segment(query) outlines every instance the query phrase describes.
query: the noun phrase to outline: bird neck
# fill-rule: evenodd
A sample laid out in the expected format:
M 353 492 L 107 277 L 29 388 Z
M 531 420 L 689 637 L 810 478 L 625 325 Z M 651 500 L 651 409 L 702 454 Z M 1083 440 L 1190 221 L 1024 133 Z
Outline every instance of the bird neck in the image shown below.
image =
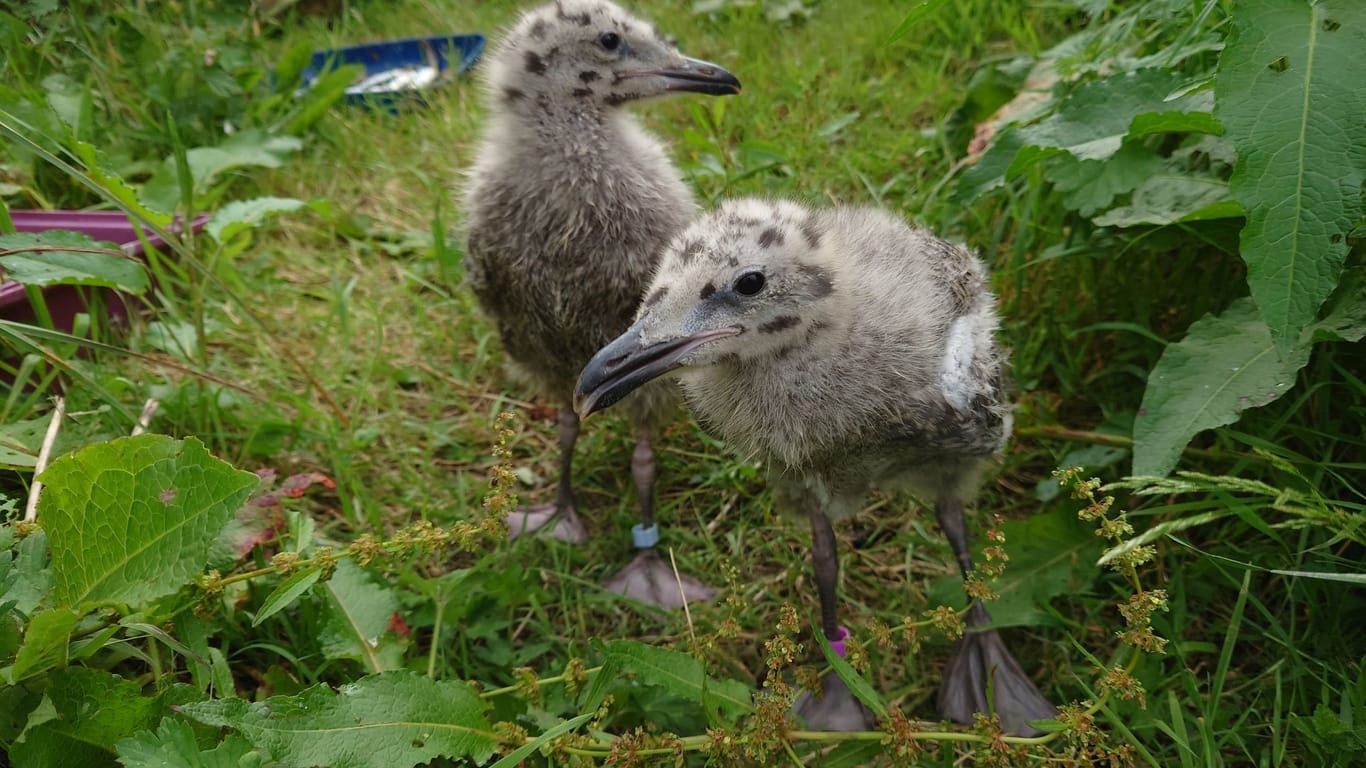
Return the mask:
M 622 152 L 632 148 L 624 137 L 632 123 L 632 118 L 621 110 L 586 99 L 567 100 L 544 94 L 529 95 L 502 115 L 504 124 L 498 127 L 516 138 L 518 146 L 528 155 L 545 158 L 549 161 L 562 160 L 570 167 L 587 166 L 598 168 L 619 162 Z

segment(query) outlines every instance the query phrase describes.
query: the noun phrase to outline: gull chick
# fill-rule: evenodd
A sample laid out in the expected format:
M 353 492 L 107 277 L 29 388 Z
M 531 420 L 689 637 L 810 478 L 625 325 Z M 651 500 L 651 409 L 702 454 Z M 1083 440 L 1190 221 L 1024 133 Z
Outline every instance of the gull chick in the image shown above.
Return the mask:
M 910 488 L 934 499 L 936 515 L 965 576 L 973 568 L 963 512 L 985 469 L 1002 450 L 1012 428 L 1002 360 L 993 337 L 999 323 L 981 262 L 966 250 L 909 226 L 886 211 L 864 208 L 809 209 L 791 202 L 744 199 L 725 203 L 690 226 L 667 249 L 635 323 L 590 360 L 577 383 L 576 404 L 582 417 L 602 409 L 666 373 L 677 379 L 696 418 L 706 430 L 745 453 L 768 461 L 779 502 L 806 515 L 812 528 L 814 568 L 823 632 L 839 653 L 849 632 L 838 624 L 838 563 L 831 519 L 855 512 L 873 488 Z M 966 614 L 968 628 L 947 668 L 938 702 L 942 717 L 971 724 L 975 712 L 995 711 L 1008 733 L 1033 733 L 1027 722 L 1057 714 L 988 625 L 988 611 L 978 602 Z M 873 719 L 832 672 L 823 681 L 824 697 L 802 696 L 795 709 L 812 727 L 862 731 Z M 986 701 L 989 680 L 995 700 Z
M 509 520 L 513 536 L 543 528 L 556 538 L 581 544 L 588 537 L 576 514 L 570 470 L 580 422 L 569 403 L 577 374 L 593 353 L 630 325 L 663 246 L 696 215 L 692 193 L 661 147 L 623 107 L 638 100 L 680 92 L 720 95 L 739 93 L 739 81 L 722 67 L 685 56 L 646 22 L 603 0 L 562 0 L 526 12 L 489 56 L 485 79 L 488 113 L 463 201 L 467 278 L 483 310 L 493 319 L 513 368 L 533 389 L 564 404 L 559 413 L 560 476 L 554 503 L 517 511 Z M 650 435 L 668 413 L 672 393 L 663 385 L 638 392 L 626 406 L 638 438 L 631 463 L 642 523 L 632 530 L 639 556 L 605 585 L 610 589 L 667 608 L 681 605 L 679 582 L 654 549 L 660 535 L 653 519 L 655 466 Z M 707 598 L 713 591 L 696 580 L 684 578 L 681 589 L 688 599 Z

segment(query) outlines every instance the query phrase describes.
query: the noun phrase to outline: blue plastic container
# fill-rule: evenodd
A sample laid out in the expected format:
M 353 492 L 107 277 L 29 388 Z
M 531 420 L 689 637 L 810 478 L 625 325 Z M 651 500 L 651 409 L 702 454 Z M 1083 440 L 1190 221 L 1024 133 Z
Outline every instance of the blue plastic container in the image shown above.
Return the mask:
M 365 76 L 347 89 L 345 99 L 348 103 L 396 113 L 403 104 L 424 104 L 423 91 L 436 86 L 468 70 L 480 56 L 485 46 L 485 36 L 481 34 L 453 34 L 436 36 L 410 38 L 315 51 L 309 64 L 302 73 L 303 89 L 308 89 L 321 74 L 344 65 L 359 64 L 365 67 Z

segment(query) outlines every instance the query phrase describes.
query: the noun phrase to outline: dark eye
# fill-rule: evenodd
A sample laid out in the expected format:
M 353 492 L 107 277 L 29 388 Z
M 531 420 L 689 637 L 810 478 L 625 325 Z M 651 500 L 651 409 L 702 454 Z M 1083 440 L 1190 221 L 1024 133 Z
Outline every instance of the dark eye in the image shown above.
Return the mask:
M 765 277 L 761 272 L 754 271 L 745 273 L 736 279 L 733 287 L 736 292 L 743 296 L 753 296 L 759 293 L 763 288 L 766 282 Z
M 621 42 L 621 38 L 616 32 L 603 32 L 598 39 L 600 46 L 606 50 L 613 51 L 617 49 Z

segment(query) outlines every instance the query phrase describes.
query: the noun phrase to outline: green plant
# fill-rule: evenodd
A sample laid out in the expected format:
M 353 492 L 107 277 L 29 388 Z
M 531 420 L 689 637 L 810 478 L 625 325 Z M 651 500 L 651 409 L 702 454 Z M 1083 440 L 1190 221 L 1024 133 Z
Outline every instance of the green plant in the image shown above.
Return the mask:
M 1120 192 L 1093 211 L 1082 204 L 1155 162 L 1187 192 L 1226 182 L 1238 160 L 1225 136 L 1210 137 L 1210 89 L 1176 96 L 1189 128 L 1121 139 L 1103 174 L 1056 146 L 966 203 L 984 163 L 1030 157 L 977 152 L 1037 62 L 1052 59 L 1081 74 L 1048 87 L 1040 113 L 997 136 L 1044 123 L 1078 91 L 1168 49 L 1146 67 L 1184 78 L 1219 74 L 1219 50 L 1241 3 L 844 0 L 803 4 L 811 15 L 775 26 L 759 2 L 698 13 L 693 3 L 636 3 L 684 48 L 734 69 L 746 91 L 719 110 L 667 99 L 639 111 L 705 200 L 745 193 L 883 205 L 980 251 L 992 265 L 1020 393 L 1016 438 L 978 505 L 1005 538 L 1006 571 L 985 584 L 1026 668 L 1054 702 L 1091 698 L 1043 747 L 911 719 L 929 713 L 961 593 L 950 555 L 913 499 L 879 498 L 836 529 L 855 561 L 840 586 L 855 634 L 848 678 L 889 713 L 887 730 L 854 735 L 795 732 L 778 693 L 832 664 L 810 639 L 808 541 L 770 509 L 762 466 L 732 457 L 691 423 L 672 423 L 659 443 L 660 511 L 681 569 L 717 573 L 726 601 L 664 616 L 604 592 L 596 581 L 619 565 L 633 516 L 624 425 L 611 419 L 584 432 L 575 476 L 594 539 L 580 549 L 493 537 L 469 550 L 423 548 L 483 516 L 480 500 L 495 475 L 500 494 L 543 498 L 556 453 L 543 405 L 500 374 L 500 346 L 464 288 L 454 193 L 483 109 L 472 82 L 433 91 L 426 109 L 393 116 L 337 108 L 303 129 L 277 127 L 298 102 L 264 76 L 301 51 L 446 29 L 497 33 L 524 3 L 445 0 L 262 3 L 255 21 L 221 0 L 136 5 L 130 1 L 65 15 L 52 3 L 11 4 L 0 17 L 2 80 L 23 98 L 0 106 L 23 121 L 0 148 L 0 194 L 12 206 L 141 206 L 150 188 L 184 211 L 214 209 L 213 229 L 149 263 L 157 309 L 121 336 L 55 335 L 36 325 L 18 330 L 43 349 L 15 365 L 26 386 L 1 384 L 0 461 L 19 468 L 0 479 L 0 516 L 17 525 L 58 387 L 67 395 L 53 456 L 126 435 L 149 399 L 158 401 L 152 429 L 200 439 L 214 454 L 261 477 L 259 487 L 208 551 L 216 575 L 153 603 L 107 607 L 80 622 L 122 619 L 67 644 L 67 662 L 0 690 L 0 734 L 46 746 L 75 735 L 91 764 L 267 763 L 254 744 L 290 751 L 291 760 L 333 760 L 327 742 L 269 726 L 263 711 L 307 707 L 319 728 L 390 705 L 395 695 L 450 696 L 428 736 L 377 717 L 375 762 L 497 749 L 509 764 L 756 764 L 847 766 L 1048 761 L 1078 764 L 1323 766 L 1357 759 L 1361 719 L 1360 571 L 1362 344 L 1316 343 L 1287 394 L 1186 445 L 1172 477 L 1124 480 L 1148 374 L 1204 314 L 1259 324 L 1238 252 L 1242 215 L 1172 224 L 1096 225 L 1101 216 L 1139 215 L 1158 190 Z M 1048 470 L 1078 464 L 1107 479 L 1135 532 L 1168 599 L 1147 618 L 1166 653 L 1133 653 L 1121 640 L 1132 583 L 1096 562 L 1108 547 L 1080 522 Z M 40 573 L 0 600 L 35 599 L 47 563 L 39 531 L 8 547 L 5 574 Z M 245 138 L 230 154 L 271 159 L 195 179 L 225 142 L 224 121 Z M 1346 337 L 1362 316 L 1341 286 L 1316 315 Z M 34 631 L 28 615 L 0 610 L 0 649 L 9 654 Z M 1102 123 L 1140 96 L 1113 87 L 1080 123 Z M 1360 230 L 1348 234 L 1344 282 L 1359 268 Z M 123 721 L 72 704 L 130 702 Z M 304 140 L 298 148 L 249 144 L 283 135 Z M 1146 707 L 1117 693 L 1141 685 Z M 735 704 L 740 687 L 767 697 Z M 208 48 L 234 49 L 203 67 Z
M 1168 345 L 1150 373 L 1133 425 L 1135 475 L 1167 474 L 1176 465 L 1181 451 L 1198 431 L 1233 423 L 1242 411 L 1285 397 L 1318 342 L 1359 341 L 1365 333 L 1361 267 L 1346 267 L 1353 232 L 1363 221 L 1361 186 L 1366 177 L 1366 105 L 1347 72 L 1360 67 L 1355 53 L 1366 41 L 1366 19 L 1354 3 L 1246 2 L 1231 9 L 1216 0 L 1199 3 L 1160 0 L 1131 4 L 1061 43 L 1041 57 L 1026 80 L 1028 90 L 1002 108 L 988 125 L 992 142 L 960 176 L 958 199 L 969 201 L 1007 183 L 1053 188 L 1066 209 L 1067 249 L 1044 254 L 1043 258 L 1079 258 L 1105 251 L 1156 260 L 1203 247 L 1242 257 L 1251 294 L 1208 307 L 1216 313 L 1189 324 L 1182 341 Z M 1152 320 L 1141 316 L 1126 320 L 1128 327 L 1153 338 Z

